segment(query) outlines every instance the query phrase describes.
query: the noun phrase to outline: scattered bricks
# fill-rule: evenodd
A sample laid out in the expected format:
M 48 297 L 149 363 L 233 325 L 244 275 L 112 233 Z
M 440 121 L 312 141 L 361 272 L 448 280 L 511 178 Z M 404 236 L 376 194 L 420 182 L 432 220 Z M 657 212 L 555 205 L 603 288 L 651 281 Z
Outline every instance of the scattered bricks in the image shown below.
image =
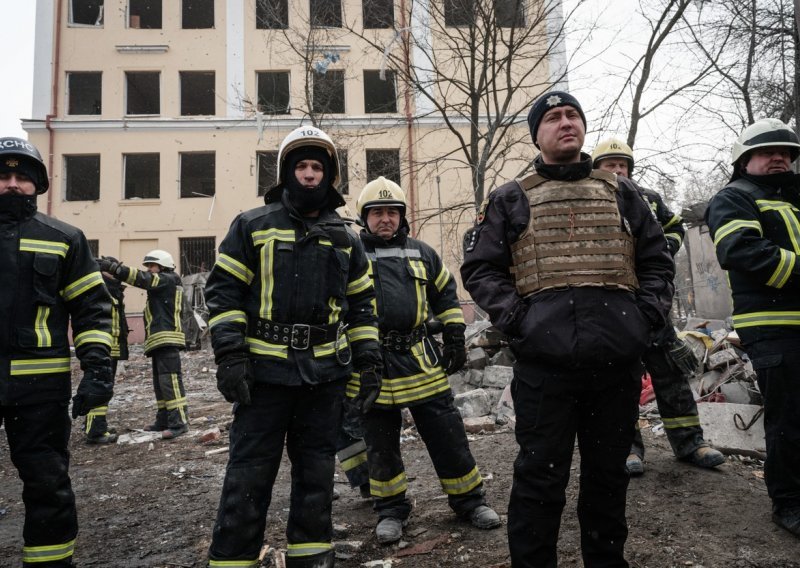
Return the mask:
M 506 366 L 488 366 L 484 369 L 483 376 L 483 381 L 481 386 L 485 388 L 487 387 L 500 389 L 504 389 L 511 381 L 513 377 L 513 368 Z
M 482 389 L 475 389 L 455 396 L 455 404 L 463 419 L 489 415 L 491 409 L 491 401 L 487 392 Z
M 761 407 L 754 405 L 723 403 L 697 403 L 704 439 L 725 454 L 738 454 L 751 456 L 760 459 L 765 459 L 766 453 L 763 414 L 754 419 Z
M 740 360 L 736 352 L 733 348 L 725 348 L 709 355 L 707 366 L 710 370 L 721 369 L 738 363 Z
M 200 433 L 199 442 L 203 444 L 208 444 L 217 441 L 221 438 L 221 433 L 219 427 L 215 426 L 211 428 Z
M 490 416 L 467 418 L 463 421 L 466 432 L 473 434 L 478 434 L 482 432 L 493 432 L 495 429 L 495 420 Z
M 488 365 L 488 358 L 484 349 L 480 347 L 470 349 L 468 352 L 467 366 L 472 369 L 482 370 Z
M 483 384 L 483 371 L 475 369 L 470 369 L 468 373 L 466 378 L 466 382 L 474 388 L 480 388 Z
M 493 356 L 489 359 L 489 365 L 496 366 L 501 366 L 510 367 L 514 365 L 515 359 L 514 355 L 509 348 L 503 347 Z

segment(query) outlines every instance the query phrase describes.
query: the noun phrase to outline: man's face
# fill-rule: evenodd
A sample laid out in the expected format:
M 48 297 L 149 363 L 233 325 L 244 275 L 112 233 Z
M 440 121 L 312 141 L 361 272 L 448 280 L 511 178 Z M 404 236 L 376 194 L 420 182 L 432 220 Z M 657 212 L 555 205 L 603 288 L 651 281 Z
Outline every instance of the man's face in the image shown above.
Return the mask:
M 296 178 L 300 184 L 307 188 L 316 188 L 321 182 L 324 175 L 324 165 L 319 161 L 311 159 L 303 159 L 296 163 L 295 170 L 295 174 Z
M 21 195 L 34 195 L 36 192 L 36 188 L 32 179 L 26 175 L 16 171 L 0 173 L 0 195 L 12 194 Z
M 747 163 L 744 167 L 744 171 L 748 174 L 753 175 L 765 175 L 777 173 L 781 173 L 789 171 L 791 163 L 791 151 L 789 147 L 781 146 L 758 148 L 750 153 L 750 157 Z
M 597 169 L 623 176 L 628 177 L 628 160 L 621 158 L 607 158 L 600 160 Z
M 368 209 L 367 220 L 368 227 L 371 233 L 379 236 L 384 239 L 388 240 L 396 234 L 401 222 L 401 217 L 399 208 L 394 206 L 384 206 L 380 207 L 373 207 Z
M 160 273 L 161 271 L 161 266 L 155 263 L 146 263 L 145 266 L 148 272 L 153 273 Z
M 550 164 L 562 164 L 578 162 L 580 158 L 580 152 L 584 142 L 585 130 L 580 114 L 574 107 L 567 105 L 548 110 L 543 116 L 537 131 L 537 139 L 544 162 Z

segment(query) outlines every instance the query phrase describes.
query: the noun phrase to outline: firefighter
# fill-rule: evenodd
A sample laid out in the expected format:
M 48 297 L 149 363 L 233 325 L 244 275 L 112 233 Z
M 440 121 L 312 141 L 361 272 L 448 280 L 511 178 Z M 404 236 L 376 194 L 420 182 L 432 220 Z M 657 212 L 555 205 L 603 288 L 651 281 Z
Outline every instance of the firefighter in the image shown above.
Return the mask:
M 762 119 L 745 128 L 732 147 L 733 173 L 727 185 L 711 199 L 705 215 L 721 267 L 727 271 L 733 299 L 733 324 L 754 367 L 763 401 L 766 445 L 765 480 L 772 503 L 772 518 L 775 523 L 800 538 L 800 388 L 797 375 L 800 359 L 800 266 L 796 259 L 800 251 L 800 176 L 791 171 L 791 164 L 800 154 L 800 140 L 791 128 L 778 119 Z
M 500 527 L 500 517 L 485 503 L 482 479 L 470 450 L 462 420 L 455 406 L 447 375 L 459 370 L 466 361 L 464 320 L 456 293 L 456 281 L 431 246 L 409 236 L 405 194 L 397 184 L 381 176 L 364 186 L 357 202 L 357 213 L 362 226 L 361 238 L 371 263 L 372 276 L 375 287 L 384 362 L 384 372 L 381 391 L 372 410 L 363 417 L 371 490 L 378 519 L 375 532 L 378 542 L 385 544 L 399 541 L 412 509 L 406 494 L 408 484 L 400 451 L 401 408 L 408 407 L 428 451 L 450 506 L 457 514 L 482 530 Z M 430 314 L 443 324 L 441 351 L 428 332 L 425 323 Z M 356 377 L 348 386 L 348 396 L 355 397 L 360 386 Z
M 219 249 L 219 257 L 209 277 L 205 292 L 217 370 L 217 388 L 233 406 L 234 419 L 230 431 L 230 454 L 209 553 L 211 567 L 255 566 L 261 549 L 272 490 L 285 445 L 291 464 L 292 495 L 286 532 L 288 544 L 286 566 L 292 568 L 326 568 L 334 565 L 331 512 L 337 438 L 347 379 L 356 370 L 366 379 L 355 403 L 360 412 L 368 410 L 380 390 L 380 357 L 373 288 L 361 242 L 334 210 L 345 203 L 337 188 L 341 176 L 334 143 L 324 131 L 310 125 L 297 128 L 284 139 L 278 151 L 277 185 L 265 194 L 265 206 L 237 215 Z
M 160 432 L 163 440 L 171 440 L 188 432 L 188 410 L 185 390 L 182 379 L 180 355 L 179 351 L 185 348 L 185 340 L 181 320 L 183 293 L 180 277 L 175 273 L 176 266 L 171 254 L 164 250 L 156 249 L 145 254 L 142 263 L 146 270 L 129 267 L 109 257 L 103 258 L 100 264 L 101 270 L 110 274 L 117 280 L 148 291 L 144 316 L 145 336 L 144 353 L 152 359 L 153 383 L 157 409 L 155 422 L 143 430 Z
M 84 235 L 80 230 L 37 211 L 37 196 L 46 192 L 49 186 L 46 168 L 37 149 L 27 141 L 17 138 L 0 138 L 0 227 L 4 236 L 0 243 L 0 257 L 4 266 L 0 272 L 0 425 L 4 426 L 12 461 L 22 481 L 25 516 L 23 535 L 22 565 L 27 568 L 72 566 L 72 557 L 78 528 L 75 501 L 68 472 L 70 425 L 68 406 L 71 392 L 69 327 L 71 323 L 72 340 L 83 374 L 73 400 L 72 417 L 84 416 L 93 408 L 105 405 L 112 396 L 113 382 L 109 352 L 111 344 L 111 306 L 109 297 Z
M 511 388 L 517 421 L 515 433 L 520 449 L 515 462 L 508 517 L 509 544 L 513 568 L 557 566 L 557 540 L 576 435 L 580 454 L 580 494 L 577 506 L 584 566 L 627 567 L 623 549 L 628 534 L 625 511 L 628 478 L 624 465 L 633 440 L 642 372 L 641 359 L 652 335 L 665 326 L 673 291 L 673 264 L 661 229 L 631 181 L 593 168 L 590 155 L 581 152 L 587 125 L 579 101 L 564 91 L 550 91 L 536 100 L 527 116 L 532 138 L 540 153 L 533 163 L 536 172 L 523 179 L 506 183 L 489 194 L 466 241 L 466 251 L 461 273 L 466 288 L 495 325 L 506 334 L 517 357 Z
M 111 357 L 112 375 L 115 379 L 119 360 L 127 360 L 129 356 L 127 337 L 129 331 L 124 306 L 124 285 L 107 273 L 102 273 L 104 283 L 110 295 L 112 304 L 112 341 L 110 353 Z M 84 427 L 87 444 L 110 444 L 116 442 L 118 438 L 115 428 L 108 428 L 107 418 L 108 406 L 103 405 L 91 409 L 87 415 Z M 112 261 L 119 262 L 112 257 L 105 257 Z M 103 259 L 99 258 L 95 260 L 100 264 Z
M 672 323 L 668 320 L 662 332 L 657 334 L 655 341 L 646 351 L 644 357 L 645 366 L 650 375 L 665 430 L 674 454 L 677 458 L 701 467 L 712 468 L 724 463 L 725 457 L 704 440 L 696 403 L 688 382 L 697 370 L 699 363 L 690 348 L 676 335 Z M 600 142 L 592 154 L 594 168 L 630 178 L 634 167 L 634 155 L 629 145 L 621 140 L 612 138 Z M 648 189 L 640 188 L 653 213 L 663 229 L 670 255 L 674 258 L 682 244 L 685 231 L 681 217 L 669 210 L 658 193 Z M 635 438 L 625 465 L 629 474 L 635 476 L 643 474 L 644 445 L 637 420 Z

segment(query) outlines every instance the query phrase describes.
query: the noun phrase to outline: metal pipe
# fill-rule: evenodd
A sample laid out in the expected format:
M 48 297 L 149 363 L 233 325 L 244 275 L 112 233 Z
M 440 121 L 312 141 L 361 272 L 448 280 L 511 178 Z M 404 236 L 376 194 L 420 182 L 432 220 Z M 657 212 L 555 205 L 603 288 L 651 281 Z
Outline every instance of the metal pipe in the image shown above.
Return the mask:
M 47 193 L 47 215 L 52 215 L 53 189 L 53 178 L 55 134 L 51 123 L 52 119 L 57 118 L 60 68 L 60 43 L 62 23 L 63 0 L 57 0 L 56 4 L 55 37 L 54 44 L 52 86 L 51 97 L 51 112 L 46 116 L 45 125 L 48 132 L 48 173 L 51 189 Z

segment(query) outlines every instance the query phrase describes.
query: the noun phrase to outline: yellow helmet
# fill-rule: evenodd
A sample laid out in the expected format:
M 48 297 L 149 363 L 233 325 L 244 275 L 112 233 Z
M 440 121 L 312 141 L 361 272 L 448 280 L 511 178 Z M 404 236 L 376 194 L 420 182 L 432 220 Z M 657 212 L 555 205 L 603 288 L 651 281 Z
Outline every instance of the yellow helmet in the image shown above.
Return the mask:
M 631 177 L 634 167 L 634 158 L 632 150 L 627 143 L 617 138 L 609 138 L 599 143 L 595 148 L 592 154 L 593 163 L 593 167 L 597 168 L 601 160 L 611 158 L 618 158 L 625 159 L 628 163 L 628 177 Z
M 364 224 L 366 223 L 366 210 L 371 207 L 392 206 L 400 208 L 401 217 L 405 218 L 406 207 L 407 203 L 405 194 L 399 185 L 385 177 L 381 176 L 365 185 L 358 198 L 356 204 L 357 215 Z
M 757 121 L 747 127 L 735 142 L 732 149 L 731 163 L 735 164 L 744 154 L 754 149 L 772 146 L 781 146 L 789 148 L 792 161 L 796 160 L 800 152 L 800 141 L 795 131 L 779 119 L 771 118 L 765 118 Z

